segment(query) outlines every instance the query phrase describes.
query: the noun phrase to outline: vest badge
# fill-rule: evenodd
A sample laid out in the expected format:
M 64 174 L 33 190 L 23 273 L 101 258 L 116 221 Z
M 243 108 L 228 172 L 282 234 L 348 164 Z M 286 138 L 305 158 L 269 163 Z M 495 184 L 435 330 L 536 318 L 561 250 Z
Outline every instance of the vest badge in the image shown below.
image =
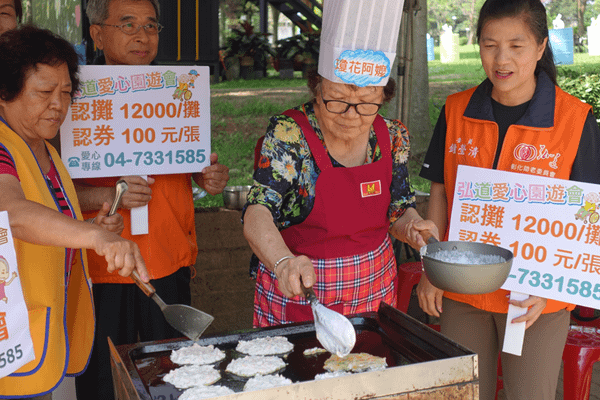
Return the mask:
M 378 181 L 366 182 L 361 183 L 361 194 L 363 198 L 375 196 L 379 195 L 382 193 L 381 186 L 381 180 L 376 180 Z
M 521 162 L 526 162 L 526 163 L 538 160 L 549 160 L 549 167 L 553 169 L 558 169 L 558 158 L 562 155 L 559 153 L 551 153 L 547 150 L 545 145 L 539 145 L 539 148 L 529 144 L 521 143 L 514 148 L 513 154 L 515 159 Z

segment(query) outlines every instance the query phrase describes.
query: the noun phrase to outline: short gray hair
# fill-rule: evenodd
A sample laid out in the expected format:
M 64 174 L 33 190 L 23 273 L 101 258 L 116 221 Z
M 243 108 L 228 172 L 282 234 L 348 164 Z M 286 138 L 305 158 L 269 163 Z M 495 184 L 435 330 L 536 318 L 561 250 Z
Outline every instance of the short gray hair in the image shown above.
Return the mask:
M 113 1 L 122 1 L 120 0 L 88 0 L 86 8 L 86 13 L 88 18 L 91 25 L 103 23 L 108 18 L 109 8 L 109 4 Z M 160 8 L 158 0 L 129 0 L 132 1 L 147 1 L 151 3 L 155 10 L 157 21 L 160 17 Z

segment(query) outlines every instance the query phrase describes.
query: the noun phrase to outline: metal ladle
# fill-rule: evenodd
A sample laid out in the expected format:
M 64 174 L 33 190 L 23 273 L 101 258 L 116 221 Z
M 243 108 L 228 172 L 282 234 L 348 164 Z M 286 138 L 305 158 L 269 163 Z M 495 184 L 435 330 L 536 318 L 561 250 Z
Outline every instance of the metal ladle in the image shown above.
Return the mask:
M 347 356 L 353 348 L 356 342 L 356 332 L 351 322 L 343 315 L 326 307 L 320 303 L 313 289 L 305 287 L 303 283 L 301 283 L 306 298 L 310 303 L 313 314 L 317 339 L 326 350 L 341 357 Z

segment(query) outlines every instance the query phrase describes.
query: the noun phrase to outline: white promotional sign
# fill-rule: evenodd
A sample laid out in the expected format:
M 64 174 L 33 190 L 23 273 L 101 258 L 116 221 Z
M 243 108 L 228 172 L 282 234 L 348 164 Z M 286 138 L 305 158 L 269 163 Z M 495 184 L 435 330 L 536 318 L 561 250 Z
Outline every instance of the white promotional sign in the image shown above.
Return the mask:
M 209 68 L 200 66 L 81 66 L 80 79 L 82 84 L 80 91 L 76 95 L 60 131 L 61 141 L 61 156 L 72 178 L 117 177 L 116 176 L 188 173 L 198 172 L 210 164 L 210 103 Z
M 600 305 L 600 185 L 555 179 L 544 176 L 544 170 L 537 174 L 524 174 L 471 167 L 460 165 L 458 171 L 448 240 L 470 241 L 492 244 L 511 250 L 515 256 L 510 274 L 502 288 L 511 291 L 567 302 L 598 309 Z
M 0 212 L 0 378 L 9 375 L 27 363 L 35 359 L 33 345 L 29 329 L 29 322 L 27 308 L 24 300 L 14 244 L 9 224 L 7 212 Z

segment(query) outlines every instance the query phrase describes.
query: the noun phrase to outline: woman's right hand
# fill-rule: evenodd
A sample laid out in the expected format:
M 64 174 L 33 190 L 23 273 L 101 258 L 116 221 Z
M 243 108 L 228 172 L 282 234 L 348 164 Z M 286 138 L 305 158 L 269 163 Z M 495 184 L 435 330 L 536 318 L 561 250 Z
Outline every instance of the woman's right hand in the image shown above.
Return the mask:
M 150 186 L 155 180 L 154 178 L 150 177 L 146 180 L 139 176 L 126 176 L 119 178 L 126 181 L 127 185 L 127 190 L 123 195 L 120 205 L 121 208 L 128 209 L 145 206 L 151 199 L 152 191 Z
M 417 285 L 416 292 L 418 297 L 419 305 L 425 313 L 439 318 L 442 311 L 442 300 L 444 291 L 431 284 L 423 272 L 419 284 Z
M 305 256 L 298 256 L 291 259 L 285 260 L 278 265 L 275 273 L 278 281 L 278 288 L 286 297 L 291 298 L 298 296 L 304 297 L 304 293 L 301 286 L 300 278 L 305 287 L 312 287 L 316 281 L 316 274 L 311 260 Z
M 104 256 L 108 264 L 107 271 L 112 273 L 118 270 L 119 275 L 126 277 L 130 275 L 135 268 L 143 282 L 149 282 L 149 276 L 144 261 L 137 244 L 122 237 L 112 232 L 102 229 L 96 231 L 97 233 L 94 242 L 94 249 L 99 256 Z

